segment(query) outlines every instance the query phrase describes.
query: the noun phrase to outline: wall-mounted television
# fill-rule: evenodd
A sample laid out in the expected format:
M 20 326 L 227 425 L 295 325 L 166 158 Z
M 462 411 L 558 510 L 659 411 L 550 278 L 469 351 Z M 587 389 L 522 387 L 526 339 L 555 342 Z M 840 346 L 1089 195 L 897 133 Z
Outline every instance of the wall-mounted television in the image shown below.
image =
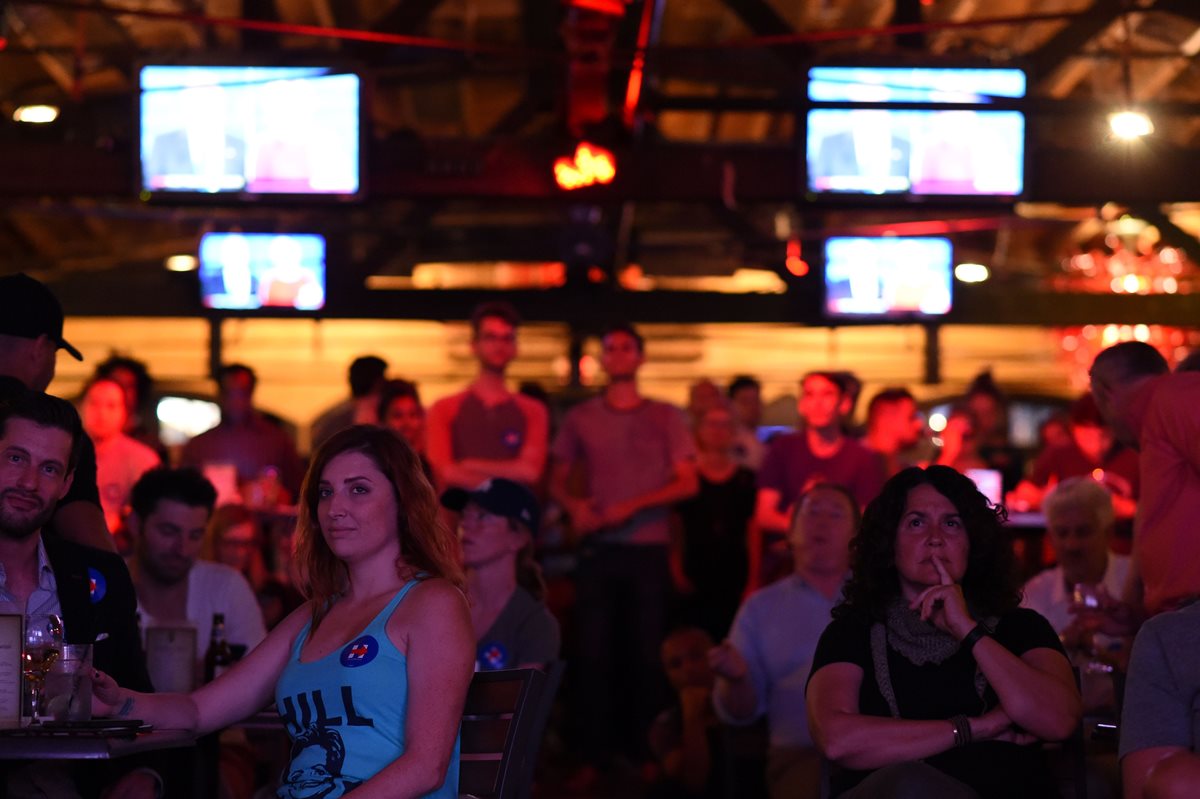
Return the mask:
M 830 237 L 824 244 L 825 313 L 828 318 L 871 319 L 939 317 L 949 313 L 952 307 L 953 251 L 949 239 L 938 237 Z
M 201 239 L 199 255 L 199 275 L 202 304 L 208 308 L 230 311 L 250 311 L 265 308 L 314 311 L 325 307 L 326 243 L 323 236 L 317 234 L 220 232 L 205 234 Z
M 1025 95 L 1025 74 L 1015 69 L 921 69 L 862 67 L 817 67 L 810 70 L 808 96 L 812 104 L 806 113 L 806 190 L 815 194 L 936 196 L 1013 198 L 1023 193 L 1025 166 L 1025 117 L 1020 110 L 993 107 L 1000 102 L 1010 102 Z
M 361 79 L 356 73 L 333 67 L 146 65 L 139 72 L 139 188 L 152 196 L 189 196 L 234 194 L 246 197 L 277 195 L 350 198 L 358 196 L 361 185 Z

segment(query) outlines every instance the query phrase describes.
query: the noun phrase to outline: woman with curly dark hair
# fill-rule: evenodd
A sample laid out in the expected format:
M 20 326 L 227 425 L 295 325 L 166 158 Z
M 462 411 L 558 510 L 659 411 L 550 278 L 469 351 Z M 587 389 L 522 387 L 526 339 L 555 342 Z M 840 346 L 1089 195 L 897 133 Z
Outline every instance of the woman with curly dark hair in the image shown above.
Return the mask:
M 1002 529 L 1004 509 L 990 505 L 969 478 L 948 467 L 908 468 L 889 480 L 877 498 L 866 507 L 859 534 L 852 543 L 853 573 L 841 603 L 818 645 L 806 693 L 811 730 L 818 747 L 837 768 L 831 780 L 834 797 L 934 796 L 972 798 L 1054 796 L 1055 789 L 1035 742 L 1068 738 L 1080 720 L 1080 699 L 1068 661 L 1051 626 L 1038 614 L 1020 607 L 1011 547 Z

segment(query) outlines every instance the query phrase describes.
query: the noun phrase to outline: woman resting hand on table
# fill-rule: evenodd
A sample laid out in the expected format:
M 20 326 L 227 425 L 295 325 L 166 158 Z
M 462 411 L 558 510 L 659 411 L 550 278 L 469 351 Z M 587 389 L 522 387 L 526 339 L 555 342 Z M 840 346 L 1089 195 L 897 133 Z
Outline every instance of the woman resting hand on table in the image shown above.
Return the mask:
M 438 519 L 437 499 L 413 451 L 389 430 L 363 424 L 334 434 L 315 454 L 303 486 L 297 536 L 297 551 L 309 601 L 282 621 L 260 645 L 215 681 L 189 694 L 145 694 L 118 687 L 107 675 L 99 675 L 95 695 L 122 716 L 142 719 L 159 728 L 183 728 L 201 734 L 219 730 L 256 712 L 274 700 L 292 740 L 291 761 L 281 778 L 280 796 L 339 797 L 352 789 L 356 799 L 375 797 L 458 797 L 458 727 L 473 668 L 474 640 L 452 533 Z
M 890 479 L 865 511 L 859 533 L 852 543 L 853 571 L 842 602 L 818 644 L 806 693 L 810 726 L 819 749 L 837 767 L 831 781 L 834 797 L 936 796 L 951 799 L 1058 795 L 1035 741 L 1067 739 L 1080 721 L 1080 699 L 1070 666 L 1051 624 L 1035 612 L 1020 608 L 1011 547 L 1001 528 L 1004 510 L 991 506 L 969 478 L 946 466 L 906 469 Z

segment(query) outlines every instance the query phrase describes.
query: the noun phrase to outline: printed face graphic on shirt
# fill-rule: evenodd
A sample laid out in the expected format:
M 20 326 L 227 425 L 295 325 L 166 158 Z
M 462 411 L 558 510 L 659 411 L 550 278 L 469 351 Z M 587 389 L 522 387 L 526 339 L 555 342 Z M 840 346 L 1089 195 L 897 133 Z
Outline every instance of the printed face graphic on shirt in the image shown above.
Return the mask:
M 320 799 L 331 796 L 341 796 L 359 785 L 360 781 L 344 777 L 341 772 L 345 757 L 345 747 L 341 736 L 336 730 L 314 724 L 294 739 L 291 751 L 291 760 L 286 769 L 278 794 L 285 799 Z

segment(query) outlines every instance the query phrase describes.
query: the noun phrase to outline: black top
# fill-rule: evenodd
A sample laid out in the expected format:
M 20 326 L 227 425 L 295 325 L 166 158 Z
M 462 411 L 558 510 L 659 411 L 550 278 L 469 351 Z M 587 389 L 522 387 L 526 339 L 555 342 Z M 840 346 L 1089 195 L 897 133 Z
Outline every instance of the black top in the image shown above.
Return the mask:
M 976 663 L 969 652 L 961 649 L 941 664 L 916 665 L 889 646 L 887 656 L 892 685 L 901 717 L 910 720 L 945 720 L 959 714 L 976 717 L 998 706 L 1000 701 L 989 685 L 981 698 L 975 688 Z M 1024 746 L 987 740 L 925 758 L 926 762 L 972 787 L 986 799 L 1018 796 L 1035 797 L 1055 795 L 1055 789 L 1038 745 Z M 864 613 L 833 620 L 823 633 L 816 650 L 811 675 L 826 665 L 841 662 L 851 663 L 864 669 L 859 698 L 859 713 L 886 718 L 892 716 L 877 682 L 870 645 L 871 620 Z M 1033 610 L 1017 609 L 1000 618 L 993 638 L 1017 656 L 1037 647 L 1064 651 L 1051 625 Z M 870 772 L 841 769 L 832 774 L 832 795 L 836 796 L 860 782 Z
M 746 528 L 754 512 L 757 491 L 754 472 L 739 466 L 731 477 L 722 482 L 712 482 L 701 475 L 699 493 L 676 505 L 683 524 L 684 570 L 699 591 L 714 591 L 730 593 L 739 599 L 745 584 L 747 564 Z

